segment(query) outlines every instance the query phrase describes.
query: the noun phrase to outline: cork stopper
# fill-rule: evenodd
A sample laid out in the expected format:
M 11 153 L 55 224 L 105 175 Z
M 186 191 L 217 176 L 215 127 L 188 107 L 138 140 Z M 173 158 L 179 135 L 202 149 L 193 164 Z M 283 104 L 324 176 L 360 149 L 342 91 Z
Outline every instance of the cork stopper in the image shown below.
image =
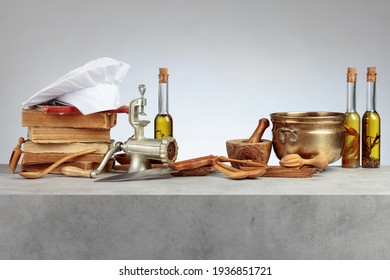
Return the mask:
M 356 68 L 354 67 L 348 67 L 347 74 L 347 82 L 357 83 L 356 82 L 356 76 L 357 78 Z
M 169 74 L 168 73 L 168 68 L 159 68 L 159 81 L 162 83 L 167 83 L 168 81 Z
M 368 67 L 367 70 L 367 82 L 376 82 L 376 67 Z

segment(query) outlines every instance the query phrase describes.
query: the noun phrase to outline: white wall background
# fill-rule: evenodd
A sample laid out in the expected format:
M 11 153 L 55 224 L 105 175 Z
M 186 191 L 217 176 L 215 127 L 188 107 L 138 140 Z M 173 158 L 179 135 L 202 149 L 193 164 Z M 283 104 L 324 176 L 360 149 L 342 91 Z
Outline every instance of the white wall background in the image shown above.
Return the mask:
M 26 136 L 26 128 L 21 127 L 21 103 L 38 91 L 69 71 L 95 58 L 106 56 L 127 62 L 132 66 L 120 88 L 122 104 L 126 104 L 138 95 L 138 83 L 147 84 L 148 118 L 152 121 L 157 111 L 157 75 L 159 67 L 168 67 L 170 72 L 170 111 L 174 119 L 174 133 L 180 147 L 179 159 L 211 154 L 226 155 L 225 144 L 226 139 L 250 137 L 259 119 L 277 111 L 345 111 L 346 67 L 356 65 L 358 72 L 357 101 L 360 115 L 365 111 L 365 75 L 367 66 L 377 66 L 377 110 L 382 118 L 382 165 L 390 165 L 389 133 L 390 71 L 389 1 L 335 0 L 325 1 L 307 0 L 275 1 L 251 0 L 230 1 L 224 0 L 166 0 L 162 1 L 140 0 L 70 0 L 64 1 L 42 0 L 0 0 L 0 91 L 2 100 L 0 114 L 2 137 L 0 162 L 6 164 L 19 136 Z M 133 133 L 126 117 L 122 115 L 111 136 L 118 141 L 124 141 Z M 145 135 L 152 137 L 153 126 L 149 125 Z M 272 155 L 270 163 L 277 163 L 276 155 Z M 263 137 L 271 139 L 270 128 Z

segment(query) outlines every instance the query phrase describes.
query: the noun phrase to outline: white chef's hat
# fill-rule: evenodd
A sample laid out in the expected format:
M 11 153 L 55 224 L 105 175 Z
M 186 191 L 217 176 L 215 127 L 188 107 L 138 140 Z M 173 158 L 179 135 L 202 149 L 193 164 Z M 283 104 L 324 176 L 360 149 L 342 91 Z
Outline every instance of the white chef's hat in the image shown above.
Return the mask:
M 84 114 L 90 114 L 96 112 L 115 109 L 121 106 L 120 102 L 118 85 L 121 83 L 130 66 L 126 63 L 109 58 L 104 57 L 89 62 L 83 66 L 71 71 L 50 85 L 36 93 L 23 103 L 24 107 L 41 104 L 54 100 L 75 106 Z

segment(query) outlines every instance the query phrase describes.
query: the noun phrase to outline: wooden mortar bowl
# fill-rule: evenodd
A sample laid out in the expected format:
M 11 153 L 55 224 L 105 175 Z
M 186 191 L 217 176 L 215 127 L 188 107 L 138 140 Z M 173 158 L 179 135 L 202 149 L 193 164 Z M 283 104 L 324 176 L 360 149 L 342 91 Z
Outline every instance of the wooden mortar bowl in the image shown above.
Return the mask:
M 267 164 L 271 153 L 272 145 L 272 141 L 263 139 L 259 142 L 253 143 L 247 143 L 248 139 L 234 139 L 226 141 L 226 145 L 228 157 L 233 159 L 246 160 L 250 159 L 251 160 L 264 162 Z M 231 163 L 234 168 L 239 168 L 239 164 L 235 163 Z

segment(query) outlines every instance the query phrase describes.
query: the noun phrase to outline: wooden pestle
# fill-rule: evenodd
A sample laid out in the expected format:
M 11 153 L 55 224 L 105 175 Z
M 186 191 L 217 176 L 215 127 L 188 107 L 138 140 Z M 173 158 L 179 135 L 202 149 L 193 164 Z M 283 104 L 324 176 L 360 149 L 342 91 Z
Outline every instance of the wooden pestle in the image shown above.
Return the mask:
M 300 155 L 296 154 L 291 154 L 284 157 L 280 160 L 280 165 L 285 167 L 296 168 L 300 168 L 305 165 L 316 167 L 320 169 L 325 169 L 328 165 L 328 161 L 326 157 L 322 155 L 319 155 L 313 158 L 309 159 L 303 159 Z
M 260 119 L 257 127 L 253 133 L 250 137 L 247 142 L 250 143 L 255 143 L 260 142 L 261 139 L 267 127 L 269 127 L 270 124 L 268 119 L 267 118 L 263 118 L 261 119 Z

